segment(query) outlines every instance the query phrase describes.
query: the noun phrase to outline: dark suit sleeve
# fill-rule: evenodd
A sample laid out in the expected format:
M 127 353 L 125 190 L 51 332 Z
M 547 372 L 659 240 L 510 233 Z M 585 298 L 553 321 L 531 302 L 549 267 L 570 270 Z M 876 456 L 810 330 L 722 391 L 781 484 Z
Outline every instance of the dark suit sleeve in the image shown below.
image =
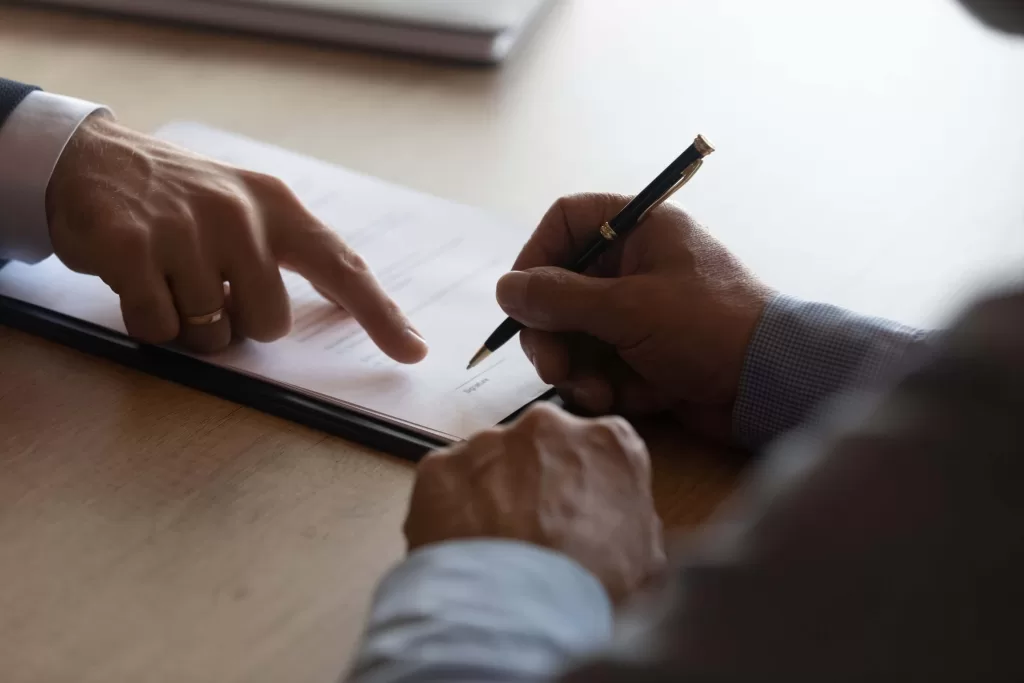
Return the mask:
M 29 93 L 39 89 L 38 87 L 24 84 L 6 79 L 0 78 L 0 128 L 2 128 L 10 115 Z M 8 262 L 4 259 L 0 259 L 0 268 Z
M 38 87 L 24 84 L 9 80 L 0 78 L 0 126 L 1 128 L 9 116 L 28 94 L 39 89 Z

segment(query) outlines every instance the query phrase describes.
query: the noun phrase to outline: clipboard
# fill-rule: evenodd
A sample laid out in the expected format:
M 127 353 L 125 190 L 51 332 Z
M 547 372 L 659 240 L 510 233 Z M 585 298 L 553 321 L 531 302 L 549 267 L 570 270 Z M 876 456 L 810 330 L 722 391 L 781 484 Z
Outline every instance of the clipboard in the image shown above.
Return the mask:
M 417 461 L 430 451 L 451 443 L 372 417 L 276 383 L 248 375 L 161 347 L 142 343 L 110 329 L 6 296 L 0 295 L 0 324 L 28 333 L 163 379 L 196 389 L 286 420 L 292 421 L 397 457 Z M 535 400 L 558 400 L 555 391 L 551 390 Z M 512 421 L 531 404 L 527 404 L 500 423 Z M 0 270 L 7 263 L 0 261 Z

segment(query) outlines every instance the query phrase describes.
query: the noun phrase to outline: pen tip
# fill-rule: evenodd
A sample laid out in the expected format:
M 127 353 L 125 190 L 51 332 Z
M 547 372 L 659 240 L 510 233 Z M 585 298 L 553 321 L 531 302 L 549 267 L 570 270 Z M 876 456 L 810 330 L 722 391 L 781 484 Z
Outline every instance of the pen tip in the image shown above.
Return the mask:
M 491 351 L 484 346 L 480 348 L 472 358 L 467 366 L 467 370 L 471 369 L 476 366 L 485 359 L 491 355 Z

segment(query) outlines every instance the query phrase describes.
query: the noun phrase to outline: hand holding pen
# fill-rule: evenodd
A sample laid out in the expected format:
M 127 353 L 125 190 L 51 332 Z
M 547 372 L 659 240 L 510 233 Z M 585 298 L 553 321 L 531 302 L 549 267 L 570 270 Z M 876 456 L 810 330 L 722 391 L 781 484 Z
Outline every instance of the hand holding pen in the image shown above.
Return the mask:
M 559 267 L 591 242 L 599 227 L 619 215 L 631 200 L 624 196 L 588 194 L 561 198 L 547 212 L 508 273 L 497 284 L 498 303 L 511 318 L 522 325 L 521 344 L 543 381 L 556 387 L 567 402 L 584 412 L 634 415 L 667 412 L 694 429 L 715 437 L 727 437 L 747 347 L 772 292 L 686 212 L 669 203 L 652 210 L 631 234 L 580 275 Z
M 713 147 L 703 136 L 698 135 L 694 142 L 645 188 L 612 217 L 596 226 L 593 234 L 580 252 L 572 256 L 565 267 L 575 273 L 582 273 L 610 248 L 622 242 L 651 211 L 662 203 L 693 177 L 702 164 L 705 157 L 714 151 Z M 524 327 L 520 321 L 510 318 L 504 321 L 491 335 L 470 361 L 467 369 L 473 368 L 517 334 Z

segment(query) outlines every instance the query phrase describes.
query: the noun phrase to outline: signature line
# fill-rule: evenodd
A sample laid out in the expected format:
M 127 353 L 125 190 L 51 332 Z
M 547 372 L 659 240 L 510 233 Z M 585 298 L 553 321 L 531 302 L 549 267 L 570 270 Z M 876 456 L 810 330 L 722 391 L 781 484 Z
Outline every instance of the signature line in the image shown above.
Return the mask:
M 454 391 L 457 391 L 468 384 L 469 384 L 484 374 L 492 370 L 507 360 L 503 358 L 496 363 L 478 373 L 462 384 L 456 387 Z

